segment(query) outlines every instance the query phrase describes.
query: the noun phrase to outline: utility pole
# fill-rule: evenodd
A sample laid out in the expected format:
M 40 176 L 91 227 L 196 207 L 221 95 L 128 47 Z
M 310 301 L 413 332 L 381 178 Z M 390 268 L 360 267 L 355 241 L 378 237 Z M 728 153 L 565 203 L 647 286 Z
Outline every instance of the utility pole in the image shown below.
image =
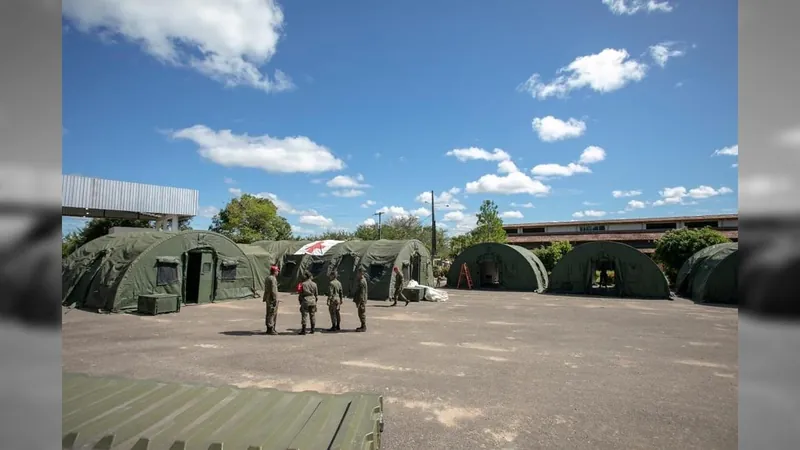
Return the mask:
M 431 192 L 431 204 L 432 208 L 431 212 L 432 234 L 431 251 L 432 263 L 436 256 L 437 246 L 437 236 L 435 216 L 435 197 L 433 189 Z
M 381 218 L 384 213 L 379 211 L 379 212 L 372 214 L 378 216 L 378 240 L 382 239 L 381 238 Z

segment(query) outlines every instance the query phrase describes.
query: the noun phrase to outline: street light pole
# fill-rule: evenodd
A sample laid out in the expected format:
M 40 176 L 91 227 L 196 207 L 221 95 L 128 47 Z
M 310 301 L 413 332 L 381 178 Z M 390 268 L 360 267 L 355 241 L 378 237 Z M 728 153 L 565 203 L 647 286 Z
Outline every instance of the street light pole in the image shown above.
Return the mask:
M 436 230 L 435 209 L 435 199 L 434 192 L 432 189 L 431 194 L 431 204 L 432 208 L 431 212 L 432 228 L 432 234 L 431 251 L 432 263 L 436 256 L 437 246 L 437 234 Z
M 378 216 L 378 240 L 382 239 L 381 238 L 381 218 L 383 214 L 383 212 L 379 212 L 381 211 L 377 212 L 374 215 Z

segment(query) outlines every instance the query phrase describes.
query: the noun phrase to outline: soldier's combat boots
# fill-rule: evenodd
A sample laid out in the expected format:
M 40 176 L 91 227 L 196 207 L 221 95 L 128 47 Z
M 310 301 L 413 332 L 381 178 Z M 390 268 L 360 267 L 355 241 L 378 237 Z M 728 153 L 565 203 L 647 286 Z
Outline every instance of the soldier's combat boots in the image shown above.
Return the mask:
M 398 300 L 394 300 L 392 304 L 390 306 L 394 307 L 395 305 L 396 307 L 397 301 Z
M 266 333 L 268 335 L 277 335 L 277 333 L 274 328 L 268 327 Z
M 367 329 L 366 324 L 363 322 L 362 322 L 360 327 L 355 329 L 356 332 L 365 332 Z
M 302 327 L 301 331 L 297 334 L 300 335 L 306 335 L 306 327 Z

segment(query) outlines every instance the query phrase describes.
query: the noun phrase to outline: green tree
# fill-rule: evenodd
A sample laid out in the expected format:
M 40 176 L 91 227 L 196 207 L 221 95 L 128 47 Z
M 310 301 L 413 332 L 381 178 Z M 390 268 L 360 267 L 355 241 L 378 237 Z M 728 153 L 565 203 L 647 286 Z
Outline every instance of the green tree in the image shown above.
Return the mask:
M 94 218 L 87 222 L 81 229 L 74 231 L 68 233 L 62 237 L 62 258 L 67 256 L 85 244 L 95 239 L 108 234 L 111 228 L 117 227 L 138 228 L 151 228 L 155 225 L 153 220 L 139 219 L 122 219 Z M 190 219 L 179 221 L 179 229 L 183 230 L 190 229 Z
M 430 225 L 423 225 L 418 217 L 412 216 L 403 216 L 401 217 L 394 217 L 388 220 L 381 225 L 380 232 L 382 239 L 396 240 L 405 240 L 416 239 L 422 242 L 430 252 L 431 248 L 433 231 Z M 351 238 L 363 240 L 378 240 L 378 224 L 373 225 L 360 225 L 353 234 Z M 446 255 L 449 253 L 447 236 L 442 228 L 437 228 L 437 255 Z
M 335 230 L 333 231 L 326 231 L 319 234 L 306 237 L 299 238 L 298 240 L 310 240 L 314 241 L 325 240 L 332 240 L 345 241 L 354 239 L 354 234 L 345 230 Z
M 471 233 L 461 235 L 452 237 L 450 240 L 450 245 L 449 254 L 451 259 L 454 259 L 462 252 L 467 248 L 473 245 L 473 239 Z
M 260 240 L 284 240 L 292 238 L 291 227 L 286 219 L 278 215 L 277 208 L 271 200 L 254 196 L 249 194 L 244 194 L 239 197 L 233 199 L 217 214 L 212 219 L 212 223 L 209 230 L 222 234 L 239 243 L 250 243 Z
M 477 219 L 476 227 L 469 233 L 473 244 L 490 242 L 499 243 L 507 243 L 507 235 L 503 227 L 503 222 L 500 217 L 497 205 L 492 200 L 484 200 L 480 206 L 479 211 L 476 215 Z
M 661 264 L 670 282 L 674 283 L 678 272 L 683 263 L 696 252 L 713 245 L 731 241 L 721 233 L 708 227 L 700 229 L 692 229 L 684 228 L 676 230 L 671 230 L 667 232 L 660 238 L 656 242 L 655 252 L 653 256 L 654 260 Z
M 533 252 L 543 263 L 548 273 L 552 272 L 552 271 L 555 266 L 565 254 L 572 250 L 573 247 L 569 241 L 554 241 L 547 246 L 534 249 Z

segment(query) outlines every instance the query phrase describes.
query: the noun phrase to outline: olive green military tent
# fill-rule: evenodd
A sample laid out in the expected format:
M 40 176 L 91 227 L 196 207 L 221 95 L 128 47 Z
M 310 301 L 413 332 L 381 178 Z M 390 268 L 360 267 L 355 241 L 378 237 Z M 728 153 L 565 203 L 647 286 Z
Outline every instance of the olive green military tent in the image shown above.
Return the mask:
M 356 263 L 365 250 L 370 246 L 373 241 L 365 241 L 355 240 L 349 241 L 341 242 L 332 247 L 323 255 L 309 255 L 306 259 L 305 263 L 307 268 L 312 274 L 320 292 L 327 293 L 330 283 L 330 274 L 335 271 L 339 280 L 342 285 L 344 295 L 351 295 L 355 280 L 355 269 Z
M 275 262 L 279 267 L 280 271 L 277 277 L 280 291 L 292 291 L 296 285 L 295 281 L 297 272 L 297 259 L 294 254 L 303 247 L 313 242 L 308 240 L 291 240 L 269 241 L 265 240 L 263 241 L 256 241 L 251 244 L 262 248 L 273 255 Z
M 739 262 L 738 243 L 723 243 L 710 246 L 695 253 L 683 264 L 678 274 L 676 282 L 676 294 L 692 298 L 696 303 L 719 303 L 734 304 L 738 303 L 738 276 Z
M 619 297 L 642 298 L 671 298 L 668 282 L 664 274 L 652 259 L 638 250 L 628 245 L 615 242 L 602 241 L 581 244 L 562 257 L 550 273 L 548 292 L 560 294 L 609 295 Z M 613 281 L 604 286 L 597 284 L 597 271 L 606 271 Z
M 247 257 L 253 270 L 255 279 L 255 289 L 259 291 L 264 291 L 264 281 L 269 274 L 270 266 L 274 265 L 276 261 L 274 256 L 262 247 L 248 244 L 238 244 Z
M 431 286 L 434 280 L 430 253 L 423 243 L 417 240 L 375 240 L 361 250 L 359 257 L 355 264 L 356 269 L 362 269 L 368 280 L 369 290 L 369 299 L 384 300 L 388 298 L 394 287 L 393 267 L 399 267 L 404 275 L 405 281 L 415 280 L 422 285 Z
M 542 292 L 547 288 L 548 276 L 542 262 L 531 251 L 519 246 L 496 243 L 480 243 L 467 248 L 458 255 L 453 262 L 448 273 L 448 287 L 457 287 L 463 264 L 466 264 L 473 282 L 473 288 L 494 288 L 515 291 L 527 291 Z M 466 281 L 462 281 L 462 287 L 466 287 Z
M 106 235 L 85 244 L 62 262 L 62 304 L 115 312 L 136 309 L 139 295 L 150 294 L 175 294 L 184 304 L 205 303 L 217 300 L 253 297 L 255 293 L 254 275 L 250 260 L 234 242 L 224 236 L 212 232 L 191 230 L 180 232 L 149 231 Z

